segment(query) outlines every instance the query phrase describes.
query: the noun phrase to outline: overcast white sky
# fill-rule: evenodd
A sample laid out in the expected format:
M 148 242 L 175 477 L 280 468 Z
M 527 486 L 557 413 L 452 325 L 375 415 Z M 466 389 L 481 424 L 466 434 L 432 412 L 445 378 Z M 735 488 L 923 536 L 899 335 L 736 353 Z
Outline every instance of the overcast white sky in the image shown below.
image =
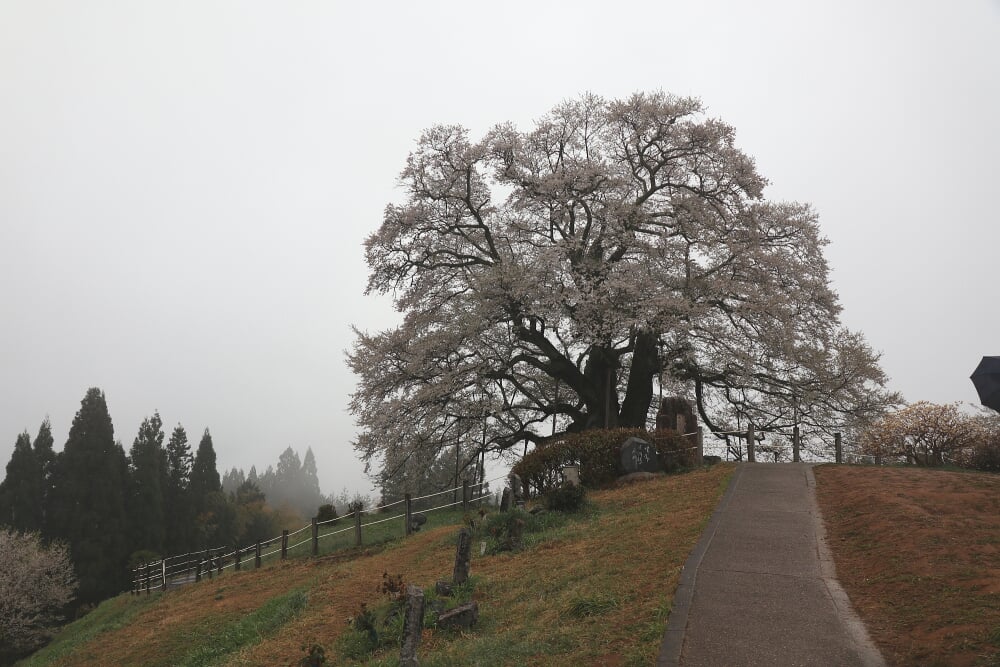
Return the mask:
M 389 303 L 366 297 L 362 240 L 379 226 L 385 203 L 401 198 L 395 180 L 421 129 L 438 122 L 463 123 L 477 135 L 509 119 L 525 127 L 561 100 L 589 91 L 611 98 L 653 88 L 702 98 L 712 114 L 735 126 L 739 143 L 771 181 L 767 197 L 810 202 L 819 211 L 846 325 L 865 332 L 899 391 L 909 400 L 977 402 L 969 375 L 983 354 L 1000 354 L 998 167 L 1000 148 L 1000 8 L 999 0 L 774 2 L 436 2 L 131 2 L 0 0 L 0 465 L 5 464 L 21 429 L 33 433 L 49 414 L 59 449 L 88 386 L 104 389 L 118 436 L 128 449 L 143 417 L 158 409 L 168 428 L 181 421 L 195 442 L 205 426 L 211 429 L 221 469 L 273 463 L 284 448 L 314 448 L 324 492 L 369 488 L 350 443 L 356 431 L 345 406 L 355 381 L 343 361 L 353 325 L 375 330 L 394 321 Z

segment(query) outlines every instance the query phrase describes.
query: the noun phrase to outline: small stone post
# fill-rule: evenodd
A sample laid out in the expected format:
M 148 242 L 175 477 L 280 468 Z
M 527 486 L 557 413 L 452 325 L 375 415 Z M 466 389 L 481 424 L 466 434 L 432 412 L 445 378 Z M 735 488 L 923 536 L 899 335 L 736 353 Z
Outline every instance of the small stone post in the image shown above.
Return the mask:
M 281 542 L 281 554 L 280 556 L 281 560 L 286 560 L 287 558 L 289 531 L 286 529 L 282 531 Z
M 470 485 L 468 480 L 464 479 L 462 483 L 462 507 L 463 511 L 468 511 L 470 495 Z
M 258 570 L 261 566 L 261 541 L 257 539 L 255 547 L 255 555 L 254 568 Z
M 362 531 L 361 514 L 360 510 L 356 510 L 354 514 L 355 524 L 355 532 L 356 546 L 362 546 Z
M 468 580 L 470 570 L 471 550 L 471 541 L 472 537 L 471 532 L 468 528 L 462 528 L 458 533 L 455 562 L 453 573 L 453 584 L 458 585 L 463 583 Z
M 842 463 L 842 437 L 840 432 L 834 432 L 835 450 L 835 462 L 838 464 Z
M 403 625 L 403 635 L 400 656 L 400 667 L 419 667 L 417 656 L 417 651 L 420 641 L 423 627 L 424 607 L 424 594 L 422 589 L 410 583 L 406 590 L 406 604 Z
M 404 496 L 404 523 L 405 521 L 404 532 L 404 536 L 410 536 L 412 532 L 412 501 L 411 494 L 407 493 Z
M 755 463 L 755 451 L 756 437 L 753 424 L 749 424 L 746 436 L 747 440 L 747 460 L 751 463 Z
M 801 462 L 800 451 L 800 431 L 798 425 L 793 428 L 793 462 Z
M 312 556 L 319 556 L 319 525 L 316 521 L 316 517 L 312 517 Z
M 241 549 L 237 546 L 234 557 L 234 571 L 241 571 Z
M 500 505 L 499 512 L 506 512 L 510 510 L 511 506 L 511 490 L 509 487 L 505 487 L 502 492 Z

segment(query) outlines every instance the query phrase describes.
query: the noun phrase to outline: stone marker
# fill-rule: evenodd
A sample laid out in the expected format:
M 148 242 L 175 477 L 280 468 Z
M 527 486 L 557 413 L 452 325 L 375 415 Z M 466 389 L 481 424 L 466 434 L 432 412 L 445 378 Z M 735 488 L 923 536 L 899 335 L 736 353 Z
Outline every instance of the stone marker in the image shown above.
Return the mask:
M 505 487 L 502 493 L 500 505 L 500 512 L 506 512 L 510 510 L 511 506 L 511 491 L 509 487 Z
M 467 528 L 463 528 L 459 531 L 457 541 L 455 562 L 452 581 L 454 585 L 459 585 L 468 580 L 470 568 L 471 552 L 471 531 Z
M 620 463 L 624 475 L 636 472 L 660 472 L 662 468 L 655 448 L 652 444 L 635 437 L 629 437 L 621 446 Z
M 511 473 L 509 477 L 513 499 L 515 506 L 523 508 L 527 497 L 527 489 L 519 475 Z
M 467 629 L 474 625 L 478 620 L 478 607 L 477 602 L 473 601 L 440 614 L 437 620 L 437 626 L 444 629 L 451 628 L 456 628 Z
M 400 667 L 419 667 L 417 656 L 417 651 L 421 637 L 423 625 L 424 607 L 424 595 L 422 589 L 411 584 L 406 587 L 406 608 L 403 625 L 403 637 L 400 655 Z

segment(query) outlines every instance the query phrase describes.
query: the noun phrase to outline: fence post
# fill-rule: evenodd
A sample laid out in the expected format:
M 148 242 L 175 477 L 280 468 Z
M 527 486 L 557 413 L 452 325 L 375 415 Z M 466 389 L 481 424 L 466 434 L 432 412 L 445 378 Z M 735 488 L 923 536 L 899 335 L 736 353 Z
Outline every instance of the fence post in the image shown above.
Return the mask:
M 747 460 L 751 463 L 755 463 L 755 447 L 756 437 L 753 425 L 752 423 L 748 425 L 748 430 L 746 435 L 747 441 Z
M 286 560 L 287 558 L 288 541 L 289 531 L 286 529 L 282 531 L 281 544 L 281 560 Z
M 356 546 L 362 546 L 362 534 L 361 513 L 360 508 L 355 510 L 354 516 L 355 522 L 355 530 Z
M 254 568 L 258 570 L 261 566 L 261 541 L 258 539 L 255 546 L 255 563 Z
M 317 518 L 313 517 L 311 520 L 311 535 L 312 539 L 311 548 L 311 556 L 318 556 L 318 525 Z
M 132 586 L 130 592 L 131 595 L 136 595 L 137 590 L 139 583 L 139 569 L 138 564 L 134 570 L 134 575 L 132 579 Z
M 167 575 L 166 560 L 165 558 L 161 560 L 161 591 L 166 591 L 167 587 Z
M 468 511 L 469 503 L 469 493 L 470 489 L 469 481 L 465 479 L 462 484 L 462 505 L 463 511 Z
M 210 581 L 213 577 L 213 564 L 212 551 L 210 548 L 207 552 L 207 573 Z
M 221 552 L 225 550 L 221 550 L 216 556 L 217 575 L 221 576 L 223 567 L 224 554 Z
M 702 427 L 698 427 L 695 437 L 696 441 L 695 462 L 697 466 L 702 466 L 704 463 L 704 451 L 703 434 L 704 432 Z
M 195 581 L 200 583 L 202 574 L 202 561 L 200 558 L 196 560 L 196 570 Z
M 237 543 L 234 559 L 234 571 L 241 571 L 241 551 Z
M 834 432 L 835 448 L 835 462 L 838 464 L 842 463 L 842 437 L 840 432 Z
M 149 564 L 144 562 L 145 580 L 145 589 L 147 596 L 150 595 L 150 583 Z
M 800 451 L 800 430 L 798 426 L 794 426 L 793 429 L 793 462 L 801 462 Z
M 408 537 L 412 532 L 412 501 L 410 493 L 406 493 L 404 496 L 404 535 Z

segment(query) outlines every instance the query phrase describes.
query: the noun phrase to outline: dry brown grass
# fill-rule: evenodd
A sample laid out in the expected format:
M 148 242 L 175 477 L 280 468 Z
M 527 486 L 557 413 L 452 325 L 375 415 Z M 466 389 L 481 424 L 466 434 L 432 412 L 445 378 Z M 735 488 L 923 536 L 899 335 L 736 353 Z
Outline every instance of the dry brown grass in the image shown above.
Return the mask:
M 839 466 L 816 467 L 817 493 L 837 568 L 838 577 L 890 665 L 1000 665 L 1000 476 L 924 469 Z
M 661 641 L 679 572 L 733 471 L 728 465 L 591 494 L 598 512 L 556 530 L 551 538 L 521 553 L 474 558 L 475 596 L 481 607 L 481 626 L 466 636 L 446 635 L 426 630 L 421 649 L 422 664 L 614 665 L 650 665 Z M 289 665 L 302 656 L 301 646 L 317 643 L 330 650 L 362 602 L 375 602 L 383 571 L 402 575 L 406 581 L 427 586 L 450 575 L 454 551 L 451 540 L 455 527 L 421 533 L 376 552 L 349 560 L 333 557 L 293 561 L 256 571 L 235 573 L 165 594 L 124 628 L 105 633 L 56 665 L 167 665 L 211 629 L 260 607 L 266 600 L 303 586 L 309 592 L 307 607 L 275 635 L 230 657 L 229 665 Z M 567 613 L 576 605 L 595 610 L 593 615 Z M 372 663 L 392 662 L 389 656 L 376 656 Z

